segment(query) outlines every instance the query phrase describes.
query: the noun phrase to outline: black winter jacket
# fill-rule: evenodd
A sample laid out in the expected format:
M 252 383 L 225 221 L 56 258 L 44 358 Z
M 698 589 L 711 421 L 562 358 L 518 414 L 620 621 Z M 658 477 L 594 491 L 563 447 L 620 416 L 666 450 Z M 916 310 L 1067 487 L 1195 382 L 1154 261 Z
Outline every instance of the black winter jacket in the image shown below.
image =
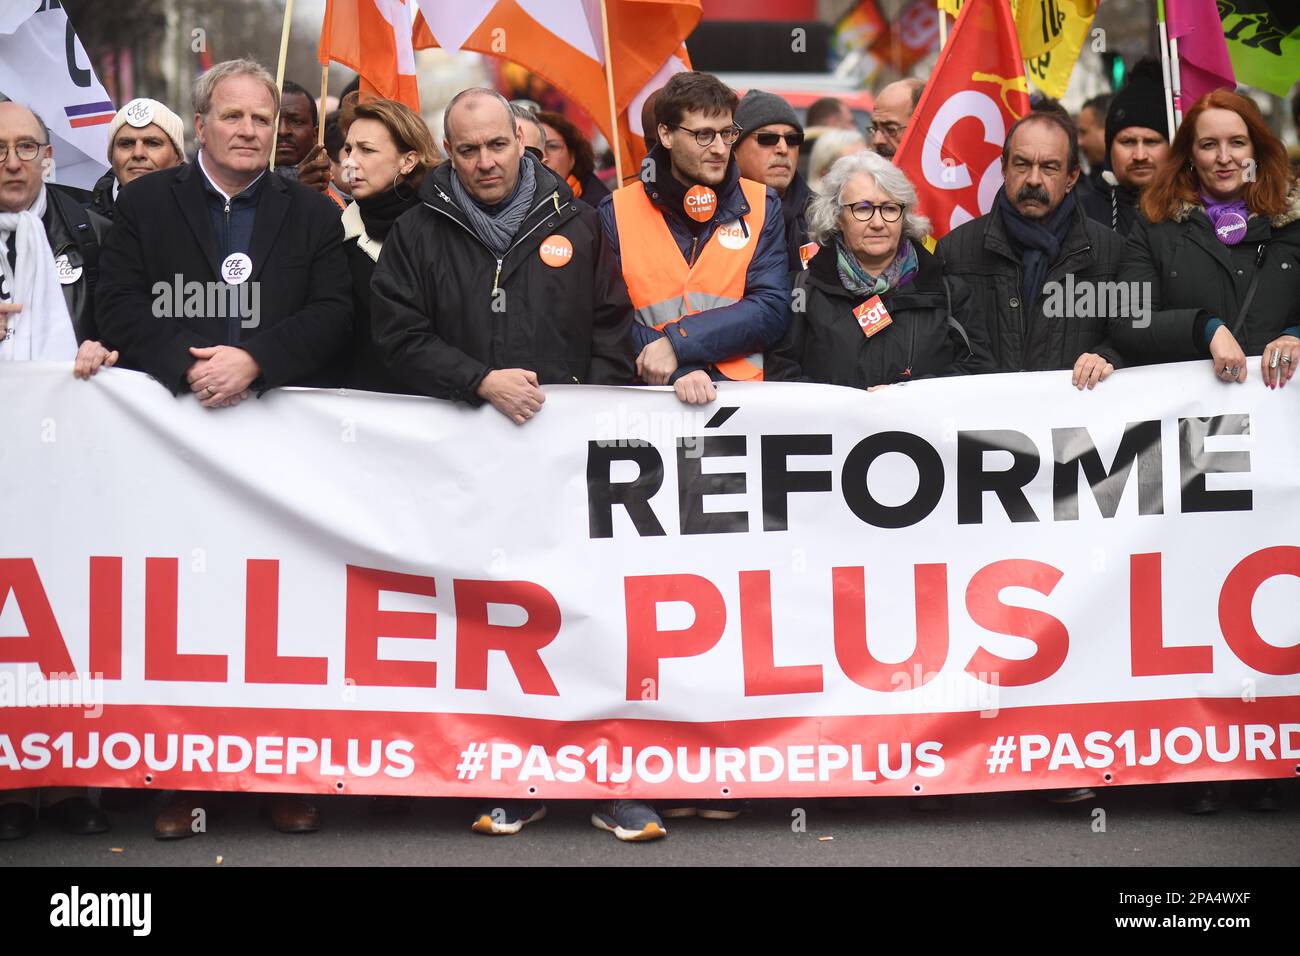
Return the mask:
M 939 241 L 936 252 L 944 261 L 946 274 L 960 278 L 970 285 L 974 293 L 973 312 L 983 321 L 996 369 L 1003 372 L 1072 369 L 1081 353 L 1098 353 L 1117 368 L 1124 364 L 1119 349 L 1109 340 L 1110 317 L 1105 315 L 1089 317 L 1049 317 L 1045 312 L 1051 297 L 1040 293 L 1030 314 L 1022 301 L 1022 263 L 1008 238 L 1000 209 L 996 206 L 990 213 L 957 227 Z M 1116 233 L 1089 219 L 1078 205 L 1058 258 L 1047 271 L 1045 283 L 1058 282 L 1065 288 L 1067 274 L 1072 274 L 1074 283 L 1112 282 L 1116 279 L 1124 243 Z
M 1126 247 L 1120 278 L 1125 281 L 1151 283 L 1152 294 L 1150 322 L 1117 324 L 1114 333 L 1118 346 L 1127 353 L 1151 362 L 1188 360 L 1209 355 L 1204 328 L 1211 317 L 1220 318 L 1232 329 L 1254 274 L 1260 272 L 1260 280 L 1242 329 L 1234 336 L 1247 355 L 1257 355 L 1285 329 L 1300 325 L 1300 187 L 1294 187 L 1288 197 L 1288 209 L 1273 217 L 1250 215 L 1244 240 L 1232 247 L 1219 242 L 1201 205 L 1184 204 L 1172 219 L 1153 225 L 1143 217 L 1138 220 Z
M 796 279 L 790 328 L 783 342 L 765 356 L 765 379 L 771 381 L 806 381 L 862 388 L 934 376 L 992 372 L 993 366 L 981 325 L 972 314 L 970 290 L 960 279 L 945 278 L 940 260 L 917 244 L 918 268 L 911 281 L 880 296 L 891 318 L 891 324 L 867 338 L 852 311 L 865 300 L 844 289 L 836 267 L 836 244 L 826 243 Z
M 43 223 L 52 254 L 56 259 L 66 254 L 70 268 L 81 268 L 82 272 L 76 281 L 61 287 L 78 343 L 101 337 L 96 319 L 95 300 L 100 245 L 112 224 L 97 214 L 84 208 L 74 194 L 55 184 L 47 184 L 47 204 Z M 87 262 L 87 253 L 93 261 Z
M 408 392 L 481 405 L 477 389 L 490 370 L 521 367 L 535 372 L 541 383 L 632 384 L 635 374 L 631 335 L 632 307 L 595 209 L 574 199 L 570 187 L 527 154 L 523 161 L 534 163 L 537 182 L 533 206 L 501 260 L 479 239 L 451 195 L 452 164 L 444 163 L 425 176 L 420 187 L 421 204 L 401 216 L 388 234 L 371 282 L 371 325 L 374 339 L 392 375 Z M 559 267 L 548 265 L 540 256 L 543 241 L 557 235 L 567 240 L 573 255 Z

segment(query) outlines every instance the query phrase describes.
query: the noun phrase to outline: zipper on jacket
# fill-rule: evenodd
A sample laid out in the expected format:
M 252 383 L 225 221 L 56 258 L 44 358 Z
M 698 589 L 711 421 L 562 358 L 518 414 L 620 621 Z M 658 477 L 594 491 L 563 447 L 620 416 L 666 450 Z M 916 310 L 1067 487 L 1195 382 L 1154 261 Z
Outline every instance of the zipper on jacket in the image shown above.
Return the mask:
M 497 264 L 493 282 L 492 294 L 495 295 L 498 290 L 499 277 L 503 267 L 504 258 L 517 246 L 544 223 L 540 220 L 526 233 L 516 239 L 499 258 L 494 253 L 470 227 L 446 210 L 426 201 L 423 205 L 447 217 L 460 226 L 494 256 Z M 554 200 L 558 213 L 571 204 L 566 203 L 564 207 L 559 207 L 558 200 L 558 191 L 553 191 L 550 195 L 544 198 L 529 212 L 527 216 L 532 216 L 549 200 Z M 438 189 L 439 194 L 446 202 L 451 203 L 450 199 L 442 190 Z
M 697 245 L 698 243 L 698 236 L 694 236 L 692 240 L 690 255 L 688 259 L 688 265 L 693 266 L 695 261 Z
M 912 370 L 914 363 L 914 354 L 916 331 L 916 321 L 909 321 L 909 343 L 907 364 L 902 372 L 902 377 L 907 378 L 912 378 Z

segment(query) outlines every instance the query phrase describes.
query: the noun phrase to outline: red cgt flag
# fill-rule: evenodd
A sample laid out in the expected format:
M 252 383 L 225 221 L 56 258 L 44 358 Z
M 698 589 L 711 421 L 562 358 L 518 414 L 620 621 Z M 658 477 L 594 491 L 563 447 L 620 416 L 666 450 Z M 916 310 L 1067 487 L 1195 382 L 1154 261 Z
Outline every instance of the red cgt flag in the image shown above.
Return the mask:
M 896 154 L 895 165 L 905 172 L 918 191 L 920 211 L 931 219 L 931 233 L 937 240 L 959 225 L 990 211 L 1002 182 L 1001 154 L 1006 132 L 1015 121 L 1030 111 L 1027 87 L 1014 20 L 1007 0 L 966 0 Z

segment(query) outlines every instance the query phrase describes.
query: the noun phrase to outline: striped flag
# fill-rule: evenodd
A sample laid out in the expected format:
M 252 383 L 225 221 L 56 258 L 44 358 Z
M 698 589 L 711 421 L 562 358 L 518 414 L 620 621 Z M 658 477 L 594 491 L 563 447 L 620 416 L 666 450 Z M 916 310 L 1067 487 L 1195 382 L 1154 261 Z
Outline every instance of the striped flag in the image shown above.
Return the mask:
M 15 16 L 13 3 L 0 20 L 0 91 L 13 100 L 27 104 L 40 115 L 50 129 L 56 182 L 87 189 L 107 170 L 108 139 L 107 127 L 116 109 L 97 77 L 58 0 L 27 4 L 27 15 Z

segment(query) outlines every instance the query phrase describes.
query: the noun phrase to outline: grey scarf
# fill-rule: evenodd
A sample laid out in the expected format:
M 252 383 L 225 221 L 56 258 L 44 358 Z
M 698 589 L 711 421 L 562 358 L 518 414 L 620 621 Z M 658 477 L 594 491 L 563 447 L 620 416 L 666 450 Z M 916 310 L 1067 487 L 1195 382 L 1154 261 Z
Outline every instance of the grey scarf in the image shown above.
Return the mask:
M 530 209 L 536 186 L 536 177 L 532 161 L 526 157 L 521 161 L 519 181 L 512 196 L 497 206 L 495 213 L 489 213 L 467 192 L 454 171 L 451 176 L 451 185 L 453 196 L 457 204 L 466 214 L 475 233 L 497 256 L 501 256 L 509 247 Z

